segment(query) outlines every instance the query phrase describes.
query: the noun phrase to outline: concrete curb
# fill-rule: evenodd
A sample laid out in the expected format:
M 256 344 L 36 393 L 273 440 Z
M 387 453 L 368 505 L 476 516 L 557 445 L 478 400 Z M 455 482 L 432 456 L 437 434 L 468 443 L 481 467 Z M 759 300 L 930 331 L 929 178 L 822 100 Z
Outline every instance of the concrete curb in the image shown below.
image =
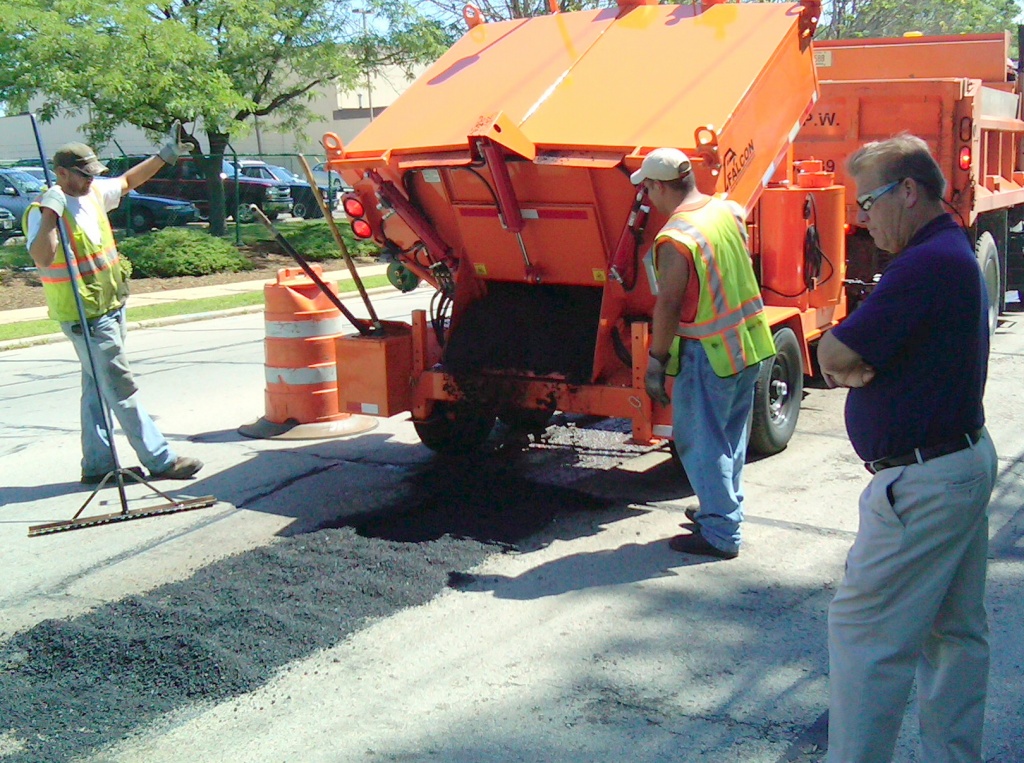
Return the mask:
M 127 321 L 128 330 L 133 330 L 158 327 L 247 314 L 264 311 L 264 305 L 252 305 L 243 307 L 233 308 L 225 310 L 186 314 L 139 321 Z M 62 333 L 56 333 L 9 340 L 0 340 L 0 352 L 67 341 L 67 337 Z M 396 290 L 391 285 L 367 289 L 367 295 Z M 360 299 L 358 291 L 344 293 L 341 297 L 343 301 L 354 298 Z
M 219 311 L 177 315 L 163 318 L 138 321 L 127 321 L 127 329 L 132 330 L 164 326 L 243 314 L 262 311 L 264 307 L 260 305 L 250 306 Z M 0 341 L 0 352 L 7 350 L 23 348 L 38 345 L 67 341 L 67 337 L 62 333 L 55 333 L 17 339 Z

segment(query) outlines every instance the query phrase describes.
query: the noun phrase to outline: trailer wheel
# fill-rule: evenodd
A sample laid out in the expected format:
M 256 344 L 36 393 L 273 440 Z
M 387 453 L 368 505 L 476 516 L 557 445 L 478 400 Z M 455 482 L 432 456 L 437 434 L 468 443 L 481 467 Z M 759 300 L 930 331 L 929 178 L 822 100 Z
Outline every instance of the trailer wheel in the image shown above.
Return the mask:
M 990 232 L 984 232 L 978 237 L 976 245 L 976 256 L 981 269 L 988 296 L 988 319 L 990 335 L 994 334 L 998 324 L 998 316 L 1002 285 L 1000 275 L 998 249 L 994 238 Z
M 772 455 L 785 449 L 795 430 L 801 405 L 803 382 L 803 372 L 800 345 L 795 334 L 791 329 L 784 327 L 773 333 L 777 354 L 763 362 L 755 387 L 749 447 L 762 455 Z
M 425 421 L 414 422 L 414 428 L 422 443 L 435 452 L 447 455 L 455 455 L 468 453 L 480 447 L 488 437 L 494 425 L 495 416 L 479 407 L 463 403 L 449 403 L 440 401 L 435 403 L 430 416 Z

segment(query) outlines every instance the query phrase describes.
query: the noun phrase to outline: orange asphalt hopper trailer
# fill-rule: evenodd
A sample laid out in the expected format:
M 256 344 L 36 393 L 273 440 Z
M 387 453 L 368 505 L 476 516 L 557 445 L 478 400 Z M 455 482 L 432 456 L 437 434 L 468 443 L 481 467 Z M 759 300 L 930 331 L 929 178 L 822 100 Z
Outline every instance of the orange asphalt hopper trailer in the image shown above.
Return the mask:
M 670 424 L 670 410 L 652 405 L 643 388 L 648 326 L 654 299 L 639 262 L 663 221 L 640 204 L 628 177 L 649 151 L 662 146 L 680 147 L 693 159 L 700 189 L 728 196 L 752 211 L 768 183 L 792 179 L 792 139 L 817 95 L 810 43 L 820 6 L 817 0 L 791 4 L 707 3 L 675 6 L 621 2 L 619 7 L 484 24 L 477 9 L 467 6 L 468 33 L 345 147 L 332 133 L 325 136 L 329 162 L 354 188 L 345 208 L 366 225 L 387 254 L 438 288 L 433 310 L 414 312 L 410 323 L 391 323 L 382 337 L 345 337 L 338 341 L 338 384 L 342 410 L 386 416 L 410 410 L 423 442 L 439 450 L 454 450 L 488 432 L 496 414 L 511 421 L 539 419 L 554 410 L 632 419 L 634 439 L 649 442 L 655 426 Z

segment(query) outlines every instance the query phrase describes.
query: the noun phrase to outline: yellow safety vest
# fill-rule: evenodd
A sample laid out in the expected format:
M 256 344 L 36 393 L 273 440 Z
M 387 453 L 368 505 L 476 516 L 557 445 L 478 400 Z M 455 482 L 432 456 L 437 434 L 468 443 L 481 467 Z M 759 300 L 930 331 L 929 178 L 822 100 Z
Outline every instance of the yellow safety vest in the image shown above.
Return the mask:
M 77 283 L 87 319 L 92 320 L 122 306 L 125 292 L 122 287 L 124 277 L 112 230 L 103 205 L 102 195 L 98 189 L 92 187 L 88 195 L 81 197 L 82 204 L 96 204 L 101 235 L 100 244 L 94 243 L 77 224 L 70 212 L 65 210 L 63 219 L 70 234 L 68 243 L 74 256 L 79 277 Z M 70 287 L 70 275 L 62 245 L 58 245 L 53 262 L 46 268 L 40 268 L 39 273 L 47 302 L 49 317 L 60 322 L 79 322 L 79 316 L 73 293 Z M 37 198 L 26 210 L 23 217 L 23 230 L 28 231 L 28 218 L 31 210 L 40 208 Z
M 775 354 L 776 350 L 747 248 L 743 209 L 733 202 L 712 198 L 700 209 L 675 212 L 655 237 L 655 268 L 658 244 L 669 238 L 694 252 L 694 263 L 699 284 L 699 300 L 693 323 L 680 322 L 675 333 L 681 338 L 700 340 L 714 372 L 720 377 L 729 377 Z

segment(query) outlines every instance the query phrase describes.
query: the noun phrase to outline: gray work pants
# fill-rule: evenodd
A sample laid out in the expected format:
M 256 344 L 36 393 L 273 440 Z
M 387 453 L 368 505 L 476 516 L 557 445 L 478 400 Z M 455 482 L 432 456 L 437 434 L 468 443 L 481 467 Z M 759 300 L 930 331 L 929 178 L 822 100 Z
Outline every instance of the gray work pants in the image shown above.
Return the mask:
M 996 453 L 987 432 L 975 446 L 923 463 L 877 472 L 860 497 L 860 528 L 847 560 L 846 574 L 829 608 L 830 698 L 828 763 L 884 763 L 891 760 L 916 669 L 923 760 L 929 763 L 980 763 L 989 659 L 987 616 L 984 606 L 988 540 L 987 506 L 997 472 Z

